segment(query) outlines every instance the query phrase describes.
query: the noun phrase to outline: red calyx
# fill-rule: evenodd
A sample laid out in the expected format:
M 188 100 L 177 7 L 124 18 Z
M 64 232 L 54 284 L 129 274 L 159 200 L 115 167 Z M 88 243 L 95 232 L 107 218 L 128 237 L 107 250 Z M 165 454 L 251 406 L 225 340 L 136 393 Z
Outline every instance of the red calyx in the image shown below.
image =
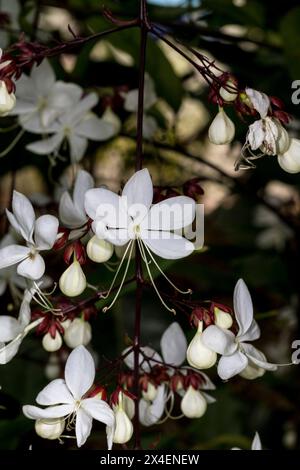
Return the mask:
M 69 265 L 74 261 L 74 257 L 81 265 L 85 264 L 86 260 L 86 254 L 85 249 L 83 245 L 80 240 L 78 240 L 74 242 L 67 246 L 64 252 L 64 260 L 67 265 Z

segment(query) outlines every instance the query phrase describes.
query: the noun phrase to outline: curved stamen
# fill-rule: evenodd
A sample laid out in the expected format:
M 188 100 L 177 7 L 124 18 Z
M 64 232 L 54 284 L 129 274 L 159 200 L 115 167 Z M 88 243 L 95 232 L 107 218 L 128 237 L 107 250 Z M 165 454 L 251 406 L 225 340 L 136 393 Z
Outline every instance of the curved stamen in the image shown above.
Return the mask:
M 9 145 L 1 152 L 0 153 L 0 157 L 3 157 L 7 155 L 15 146 L 25 133 L 25 130 L 21 129 L 19 132 Z

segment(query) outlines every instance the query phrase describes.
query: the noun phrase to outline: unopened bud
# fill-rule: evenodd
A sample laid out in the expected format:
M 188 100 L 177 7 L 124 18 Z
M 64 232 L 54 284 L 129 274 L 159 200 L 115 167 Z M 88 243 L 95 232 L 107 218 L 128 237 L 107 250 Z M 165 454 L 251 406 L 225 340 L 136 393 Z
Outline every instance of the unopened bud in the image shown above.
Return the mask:
M 80 345 L 86 346 L 91 340 L 92 334 L 91 325 L 87 322 L 80 318 L 75 318 L 71 323 L 69 327 L 65 330 L 64 337 L 65 343 L 71 348 L 75 348 Z
M 221 97 L 224 101 L 231 102 L 235 101 L 236 97 L 237 99 L 238 91 L 234 82 L 230 80 L 228 80 L 225 85 L 225 87 L 221 87 L 219 91 L 219 93 Z
M 62 338 L 59 332 L 57 331 L 56 331 L 54 339 L 49 332 L 44 335 L 42 342 L 43 347 L 46 351 L 50 352 L 54 352 L 60 349 L 62 345 Z
M 88 257 L 93 261 L 99 263 L 103 263 L 109 260 L 111 257 L 113 253 L 114 249 L 113 245 L 105 240 L 97 238 L 96 236 L 93 236 L 89 241 L 86 248 Z
M 60 289 L 65 296 L 72 297 L 77 296 L 81 294 L 85 290 L 86 286 L 86 278 L 80 265 L 78 261 L 74 260 L 73 262 L 60 277 L 59 284 Z
M 187 360 L 190 365 L 198 369 L 206 369 L 212 367 L 216 363 L 217 357 L 216 353 L 205 346 L 202 341 L 202 336 L 203 322 L 199 320 L 198 328 L 197 332 L 188 347 L 187 352 Z
M 288 149 L 284 154 L 280 155 L 278 155 L 278 162 L 282 169 L 289 173 L 296 173 L 300 172 L 300 140 L 298 139 L 294 138 L 290 139 L 290 144 Z
M 216 307 L 214 309 L 215 320 L 215 324 L 221 328 L 226 329 L 230 329 L 233 323 L 233 321 L 232 316 L 228 313 L 223 311 Z
M 202 394 L 191 386 L 189 386 L 181 402 L 181 410 L 184 415 L 188 418 L 199 418 L 203 416 L 207 408 L 207 404 L 206 400 Z
M 63 431 L 65 426 L 65 422 L 64 419 L 56 418 L 52 418 L 54 419 L 40 419 L 36 420 L 35 425 L 35 430 L 38 435 L 43 438 L 51 440 L 54 440 L 60 437 Z
M 210 142 L 219 145 L 226 144 L 230 143 L 233 139 L 235 134 L 235 126 L 234 124 L 221 107 L 220 110 L 212 122 L 209 128 L 208 134 Z
M 0 116 L 6 116 L 14 107 L 16 102 L 16 98 L 13 92 L 9 93 L 6 85 L 4 81 L 0 80 Z
M 124 444 L 128 442 L 131 438 L 133 433 L 133 426 L 131 421 L 122 407 L 123 406 L 118 406 L 116 411 L 115 412 L 115 430 L 113 438 L 113 442 L 117 444 Z
M 150 382 L 148 382 L 147 386 L 147 390 L 143 391 L 145 390 L 142 391 L 142 395 L 145 400 L 151 402 L 156 398 L 157 392 L 157 388 Z

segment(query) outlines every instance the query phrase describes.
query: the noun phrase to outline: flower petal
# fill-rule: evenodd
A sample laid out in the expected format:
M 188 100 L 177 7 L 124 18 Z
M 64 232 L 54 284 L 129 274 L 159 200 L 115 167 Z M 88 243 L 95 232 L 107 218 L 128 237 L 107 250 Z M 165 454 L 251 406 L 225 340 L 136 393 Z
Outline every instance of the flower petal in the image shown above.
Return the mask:
M 47 96 L 55 82 L 56 78 L 53 70 L 48 59 L 44 59 L 40 65 L 36 65 L 32 68 L 30 76 L 31 80 L 33 81 L 34 87 L 38 96 Z
M 267 116 L 268 110 L 270 105 L 270 101 L 267 95 L 254 89 L 248 88 L 245 89 L 246 93 L 252 104 L 255 110 L 260 114 L 261 118 L 263 118 Z
M 53 152 L 58 150 L 64 138 L 64 135 L 60 132 L 56 134 L 49 138 L 36 141 L 27 145 L 26 144 L 26 149 L 36 154 L 41 155 L 47 155 L 53 153 Z
M 5 347 L 0 348 L 0 364 L 7 364 L 17 353 L 19 349 L 21 343 L 23 339 L 23 336 L 20 336 L 18 339 L 14 340 L 6 345 Z
M 35 223 L 34 236 L 37 249 L 42 250 L 47 250 L 51 249 L 55 242 L 57 234 L 59 223 L 58 219 L 51 215 L 42 215 L 37 219 Z
M 92 176 L 88 172 L 83 170 L 79 170 L 77 174 L 74 186 L 73 194 L 73 198 L 76 208 L 80 211 L 81 215 L 86 217 L 84 206 L 85 194 L 88 190 L 94 187 L 94 181 Z
M 41 255 L 37 254 L 35 254 L 33 258 L 28 257 L 25 259 L 18 265 L 17 269 L 17 273 L 20 275 L 33 280 L 37 280 L 41 278 L 43 275 L 45 271 L 45 263 Z
M 250 294 L 248 289 L 245 283 L 242 279 L 239 279 L 235 287 L 233 296 L 234 310 L 235 316 L 239 326 L 239 331 L 238 335 L 239 337 L 245 334 L 250 327 L 252 323 L 253 319 L 253 306 Z
M 20 332 L 21 328 L 20 324 L 16 318 L 6 315 L 1 315 L 0 318 L 0 342 L 8 342 L 14 339 Z
M 244 342 L 242 346 L 244 352 L 249 360 L 259 367 L 263 369 L 273 371 L 277 370 L 277 366 L 276 364 L 268 363 L 264 354 L 253 346 L 249 344 L 245 343 Z
M 129 223 L 129 219 L 125 207 L 123 198 L 109 190 L 104 188 L 95 188 L 88 190 L 85 194 L 85 209 L 89 217 L 94 220 L 100 221 L 110 228 L 123 228 L 127 229 Z
M 151 178 L 148 169 L 144 169 L 136 172 L 126 183 L 122 192 L 122 197 L 125 197 L 127 202 L 127 206 L 129 209 L 131 205 L 137 204 L 142 205 L 148 210 L 152 204 L 153 196 L 153 186 Z
M 114 126 L 110 123 L 104 120 L 92 115 L 89 119 L 85 119 L 76 126 L 76 135 L 95 141 L 102 141 L 106 140 L 110 138 L 114 135 Z
M 165 200 L 153 205 L 150 210 L 147 217 L 141 222 L 141 228 L 155 230 L 165 230 L 169 231 L 183 228 L 191 224 L 195 217 L 195 201 L 189 197 L 183 196 L 177 196 Z
M 150 426 L 156 423 L 160 420 L 164 412 L 166 400 L 166 391 L 164 385 L 160 385 L 157 389 L 157 393 L 155 398 L 152 403 L 143 399 L 140 400 L 139 405 L 139 411 L 140 421 L 142 425 L 146 426 Z
M 35 219 L 35 215 L 34 210 L 31 203 L 27 197 L 20 193 L 14 190 L 13 194 L 12 207 L 13 213 L 20 228 L 20 231 L 25 240 L 31 242 Z
M 19 245 L 10 245 L 8 246 L 0 249 L 0 269 L 8 267 L 18 263 L 22 261 L 28 257 L 30 250 L 28 247 L 26 247 Z
M 259 434 L 256 432 L 252 443 L 251 450 L 262 450 L 262 446 Z
M 238 338 L 239 342 L 252 341 L 256 340 L 260 337 L 261 331 L 260 333 L 260 329 L 255 319 L 254 318 L 249 328 L 244 335 L 240 336 L 239 334 Z
M 87 217 L 84 218 L 82 213 L 78 209 L 75 205 L 69 193 L 70 192 L 65 191 L 62 195 L 60 199 L 59 208 L 59 217 L 61 222 L 66 226 L 70 228 L 76 228 L 81 226 L 87 219 Z
M 95 366 L 94 361 L 91 355 L 84 346 L 80 345 L 73 350 L 69 356 L 66 363 L 65 370 L 65 378 L 66 384 L 75 399 L 79 399 L 89 390 L 92 385 L 94 381 L 95 375 Z
M 80 447 L 85 443 L 91 432 L 93 419 L 92 418 L 88 413 L 86 413 L 84 409 L 80 408 L 79 408 L 76 413 L 76 425 L 75 429 L 77 441 L 77 446 Z
M 165 259 L 178 259 L 186 257 L 190 255 L 194 251 L 194 247 L 193 243 L 183 237 L 179 235 L 168 232 L 151 231 L 143 230 L 142 235 L 142 240 L 149 248 L 153 253 Z
M 114 414 L 112 410 L 108 404 L 104 401 L 98 398 L 87 398 L 82 401 L 82 407 L 90 416 L 98 421 L 103 423 L 110 427 L 114 426 L 114 420 L 115 422 Z
M 142 352 L 148 357 L 150 358 L 150 360 L 146 362 L 144 357 L 140 352 L 139 357 L 139 362 L 140 368 L 142 371 L 147 373 L 151 371 L 151 368 L 158 364 L 155 361 L 162 361 L 162 359 L 160 355 L 153 349 L 150 347 L 146 346 L 141 348 Z M 132 352 L 128 354 L 124 360 L 124 362 L 129 369 L 133 370 L 134 368 L 134 353 Z M 128 351 L 128 348 L 123 351 L 123 355 L 124 354 Z M 151 357 L 155 360 L 151 362 Z
M 248 363 L 248 359 L 247 359 L 246 355 L 238 351 L 235 352 L 235 353 L 229 356 L 222 356 L 219 361 L 218 366 L 218 374 L 222 380 L 227 380 L 243 371 L 247 367 Z
M 86 137 L 83 137 L 78 135 L 73 132 L 68 136 L 68 140 L 70 145 L 70 151 L 71 161 L 74 163 L 79 162 L 83 157 L 86 151 L 88 145 L 88 141 Z
M 43 409 L 36 406 L 28 405 L 23 406 L 23 412 L 26 417 L 30 419 L 39 419 L 58 418 L 63 417 L 68 415 L 74 411 L 74 405 L 70 404 L 62 404 L 64 405 L 53 406 Z
M 187 348 L 187 341 L 183 331 L 179 324 L 177 322 L 173 322 L 165 331 L 162 336 L 160 344 L 163 357 L 166 363 L 171 364 L 177 366 L 181 365 L 185 360 Z
M 68 389 L 64 380 L 62 379 L 56 379 L 51 382 L 40 392 L 36 398 L 36 402 L 40 405 L 45 405 L 45 406 L 61 404 L 70 404 L 74 403 L 74 399 L 70 393 Z
M 215 352 L 219 354 L 226 355 L 231 355 L 235 352 L 237 348 L 237 344 L 235 340 L 235 335 L 231 331 L 223 329 L 215 325 L 211 325 L 206 328 L 202 334 L 202 341 L 205 346 Z

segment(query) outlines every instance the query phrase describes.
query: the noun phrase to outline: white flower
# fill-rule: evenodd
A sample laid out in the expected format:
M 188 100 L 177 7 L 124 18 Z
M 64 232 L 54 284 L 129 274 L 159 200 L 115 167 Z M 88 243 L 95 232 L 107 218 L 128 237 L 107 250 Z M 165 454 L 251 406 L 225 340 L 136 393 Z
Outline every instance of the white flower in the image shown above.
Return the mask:
M 288 148 L 285 153 L 278 155 L 278 162 L 282 169 L 289 173 L 296 173 L 300 172 L 300 141 L 299 139 L 291 138 L 290 140 L 290 144 Z
M 209 128 L 208 135 L 210 141 L 214 144 L 220 145 L 229 143 L 233 140 L 235 133 L 235 126 L 231 119 L 227 115 L 223 109 L 224 108 L 220 108 L 218 114 L 216 115 Z
M 31 314 L 30 305 L 32 298 L 37 290 L 36 288 L 33 288 L 25 290 L 23 300 L 20 307 L 18 319 L 5 315 L 0 315 L 0 364 L 7 364 L 17 353 L 22 341 L 26 335 L 42 321 L 42 318 L 30 323 Z
M 92 332 L 90 323 L 81 318 L 75 318 L 65 330 L 64 337 L 65 343 L 71 348 L 75 348 L 80 345 L 86 346 L 91 340 L 92 336 Z
M 216 363 L 217 357 L 216 352 L 209 348 L 205 346 L 202 340 L 203 330 L 203 322 L 199 320 L 197 331 L 190 344 L 187 350 L 187 360 L 189 364 L 193 367 L 197 369 L 206 369 L 212 367 Z
M 253 108 L 260 114 L 261 118 L 265 118 L 267 116 L 270 105 L 270 101 L 268 96 L 266 94 L 250 88 L 246 88 L 245 92 Z
M 93 261 L 99 263 L 103 263 L 109 260 L 113 254 L 114 250 L 114 249 L 113 245 L 105 240 L 97 238 L 96 236 L 93 236 L 89 241 L 87 245 L 86 250 L 88 257 Z
M 277 366 L 267 362 L 264 355 L 258 350 L 246 341 L 252 341 L 260 338 L 260 330 L 256 322 L 253 317 L 253 307 L 250 294 L 243 280 L 240 279 L 237 283 L 234 292 L 234 309 L 235 315 L 239 328 L 239 330 L 236 336 L 230 331 L 221 328 L 215 325 L 208 326 L 202 335 L 202 342 L 209 348 L 222 355 L 218 364 L 218 374 L 224 381 L 244 371 L 249 364 L 253 364 L 264 370 L 276 370 Z
M 69 228 L 77 228 L 83 226 L 88 220 L 88 218 L 84 208 L 84 196 L 86 192 L 90 189 L 94 187 L 94 182 L 92 176 L 87 172 L 83 170 L 79 170 L 76 176 L 72 197 L 68 191 L 65 191 L 62 195 L 60 199 L 59 208 L 59 218 L 64 225 Z
M 20 124 L 25 130 L 35 133 L 48 133 L 48 127 L 54 122 L 56 118 L 72 108 L 80 99 L 83 92 L 81 87 L 75 84 L 56 81 L 56 77 L 50 64 L 46 58 L 40 65 L 33 67 L 29 76 L 22 74 L 21 78 L 18 80 L 16 89 L 17 103 L 15 108 L 11 114 L 18 115 Z
M 108 431 L 108 434 L 113 433 L 113 443 L 120 444 L 124 444 L 128 442 L 131 438 L 133 433 L 133 426 L 131 421 L 125 410 L 124 404 L 123 402 L 125 397 L 124 393 L 120 392 L 118 396 L 118 402 L 113 408 L 114 413 L 115 417 L 115 423 L 114 428 L 110 431 Z
M 75 258 L 74 260 L 61 276 L 59 280 L 59 287 L 63 294 L 69 297 L 79 296 L 85 289 L 87 284 L 86 278 L 79 262 Z
M 270 155 L 275 155 L 285 153 L 289 147 L 290 139 L 287 131 L 286 130 L 277 119 L 270 117 L 266 117 L 256 121 L 250 125 L 247 136 L 247 140 L 252 150 L 261 149 L 265 154 Z
M 42 345 L 45 350 L 49 352 L 52 352 L 57 351 L 61 348 L 62 344 L 62 338 L 59 332 L 57 330 L 55 333 L 54 339 L 52 336 L 49 332 L 45 334 L 42 341 Z
M 55 242 L 58 228 L 58 222 L 57 218 L 51 215 L 43 215 L 36 219 L 32 205 L 28 199 L 20 193 L 14 191 L 13 195 L 12 208 L 13 212 L 7 211 L 7 216 L 11 224 L 18 234 L 22 236 L 26 242 L 26 246 L 14 244 L 0 249 L 0 269 L 18 264 L 17 269 L 18 274 L 30 279 L 37 280 L 43 276 L 45 269 L 45 264 L 43 258 L 38 252 L 51 249 Z
M 13 92 L 9 93 L 7 89 L 7 87 L 4 81 L 0 80 L 0 116 L 5 116 L 14 108 L 16 101 L 16 100 L 15 96 Z
M 35 423 L 35 430 L 38 435 L 42 438 L 52 440 L 58 439 L 61 435 L 65 427 L 65 422 L 63 419 L 59 419 L 55 418 L 56 419 L 38 419 Z
M 207 408 L 207 402 L 205 398 L 201 392 L 195 389 L 191 386 L 189 386 L 183 397 L 181 401 L 181 410 L 184 415 L 188 418 L 192 419 L 193 418 L 198 418 L 202 417 L 205 413 Z
M 72 163 L 79 162 L 83 157 L 88 145 L 88 140 L 99 141 L 103 141 L 111 138 L 114 134 L 114 128 L 112 124 L 98 117 L 90 111 L 98 102 L 98 96 L 94 93 L 90 93 L 80 100 L 64 113 L 57 118 L 47 129 L 47 133 L 52 135 L 48 138 L 29 144 L 26 148 L 34 153 L 41 155 L 47 155 L 52 154 L 56 155 L 64 141 L 68 142 L 70 151 L 70 155 Z
M 68 420 L 70 425 L 76 420 L 75 429 L 78 447 L 82 446 L 86 441 L 91 432 L 93 418 L 105 424 L 110 427 L 113 427 L 115 421 L 113 412 L 107 403 L 99 398 L 83 398 L 93 384 L 95 376 L 95 365 L 91 355 L 83 346 L 79 346 L 72 351 L 66 363 L 65 370 L 65 379 L 57 379 L 49 383 L 38 395 L 36 400 L 39 405 L 46 406 L 48 408 L 40 408 L 36 406 L 27 405 L 23 406 L 23 412 L 25 416 L 31 419 L 52 419 L 63 418 Z

